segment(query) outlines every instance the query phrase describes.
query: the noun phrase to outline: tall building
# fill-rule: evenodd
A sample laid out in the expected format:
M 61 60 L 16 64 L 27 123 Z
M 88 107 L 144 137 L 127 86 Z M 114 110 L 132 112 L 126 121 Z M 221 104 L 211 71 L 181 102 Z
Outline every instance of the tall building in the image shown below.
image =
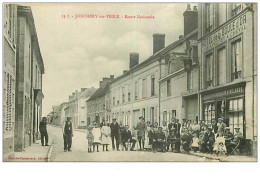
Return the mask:
M 257 63 L 256 55 L 257 43 L 255 38 L 257 33 L 256 14 L 256 4 L 248 3 L 204 3 L 199 5 L 199 14 L 198 35 L 199 40 L 198 45 L 200 64 L 200 118 L 209 122 L 213 119 L 223 117 L 225 122 L 234 133 L 234 127 L 240 127 L 244 137 L 252 141 L 256 150 L 257 128 L 257 120 L 256 113 L 257 101 L 256 97 L 257 91 Z
M 110 77 L 108 78 L 104 77 L 102 81 L 99 82 L 100 84 L 99 88 L 95 91 L 89 99 L 85 102 L 87 107 L 87 111 L 86 115 L 87 117 L 87 125 L 89 125 L 93 123 L 94 121 L 98 123 L 101 123 L 102 119 L 108 120 L 109 122 L 111 121 L 110 114 L 110 91 L 109 86 L 110 88 L 110 84 L 114 79 L 114 75 L 110 75 Z
M 3 32 L 3 58 L 4 56 L 3 63 L 3 149 L 4 159 L 8 158 L 8 157 L 13 155 L 14 151 L 14 140 L 15 118 L 15 95 L 16 67 L 16 50 L 17 52 L 16 36 L 15 32 L 16 32 L 17 6 L 10 4 L 4 4 L 3 8 L 4 12 L 4 16 L 3 21 L 4 25 Z
M 15 141 L 15 151 L 21 151 L 30 145 L 34 142 L 39 138 L 39 123 L 42 117 L 42 98 L 44 97 L 42 91 L 42 76 L 44 73 L 44 65 L 40 50 L 36 29 L 34 24 L 34 20 L 32 12 L 30 7 L 17 5 L 17 41 L 16 64 L 16 84 L 15 107 L 16 111 L 15 116 L 15 135 L 14 133 Z
M 162 121 L 168 123 L 170 119 L 175 118 L 179 119 L 181 123 L 187 120 L 198 120 L 199 108 L 198 104 L 199 76 L 198 49 L 197 39 L 198 37 L 197 25 L 198 23 L 198 13 L 197 6 L 194 6 L 192 10 L 188 3 L 186 11 L 183 13 L 184 21 L 184 35 L 180 35 L 178 40 L 174 42 L 165 48 L 161 51 L 160 68 L 160 78 L 159 82 L 160 92 L 160 117 Z

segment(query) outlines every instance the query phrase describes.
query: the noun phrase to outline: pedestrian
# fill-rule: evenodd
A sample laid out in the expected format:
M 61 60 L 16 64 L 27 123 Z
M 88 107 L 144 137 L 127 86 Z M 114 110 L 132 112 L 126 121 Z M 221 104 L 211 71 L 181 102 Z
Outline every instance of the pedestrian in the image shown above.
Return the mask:
M 174 126 L 175 132 L 175 138 L 176 136 L 175 145 L 175 153 L 180 153 L 180 142 L 181 144 L 180 138 L 180 134 L 181 124 L 179 123 L 179 119 L 176 119 L 173 128 Z
M 111 131 L 110 126 L 109 128 L 109 124 L 108 122 L 102 126 L 101 131 L 102 136 L 101 137 L 101 143 L 103 146 L 103 151 L 105 151 L 105 147 L 106 147 L 106 151 L 108 151 L 108 147 L 110 139 Z
M 94 128 L 90 127 L 89 126 L 87 136 L 86 137 L 88 141 L 88 152 L 92 152 L 92 147 L 94 139 L 94 137 L 92 131 L 92 129 Z
M 137 130 L 137 135 L 139 143 L 140 150 L 144 149 L 145 139 L 146 124 L 145 123 L 143 117 L 139 117 L 139 121 L 135 129 Z
M 203 140 L 202 138 L 201 148 L 201 152 L 208 153 L 213 153 L 213 146 L 215 142 L 215 136 L 213 132 L 212 131 L 211 127 L 208 127 L 207 131 L 204 135 Z
M 221 133 L 224 134 L 225 132 L 226 125 L 223 121 L 223 119 L 221 116 L 219 119 L 218 117 L 218 122 L 217 127 L 218 125 L 218 129 L 217 133 Z
M 64 152 L 69 151 L 71 151 L 72 141 L 73 133 L 73 129 L 71 119 L 71 117 L 66 117 L 66 121 L 63 123 L 62 128 L 64 143 Z
M 191 149 L 195 152 L 199 151 L 199 146 L 200 148 L 199 143 L 200 143 L 199 140 L 197 133 L 194 133 L 193 136 L 191 147 Z
M 117 151 L 121 151 L 119 149 L 119 124 L 115 121 L 118 119 L 114 118 L 112 123 L 110 125 L 111 132 L 112 146 L 113 150 L 115 150 L 115 142 L 113 141 L 116 141 L 116 147 Z
M 158 127 L 158 133 L 157 131 L 155 135 L 156 143 L 157 150 L 159 149 L 160 152 L 165 152 L 166 150 L 166 140 L 165 142 L 166 138 L 165 134 L 162 130 L 162 127 Z
M 192 136 L 189 132 L 189 129 L 186 127 L 184 127 L 184 132 L 181 138 L 182 146 L 185 153 L 189 153 L 191 144 L 192 142 Z
M 49 146 L 48 143 L 48 139 L 47 124 L 47 118 L 45 117 L 43 117 L 41 122 L 40 123 L 39 128 L 41 136 L 41 143 L 43 147 L 44 145 L 45 144 L 45 146 Z M 44 142 L 45 139 L 45 143 Z
M 92 131 L 94 137 L 93 144 L 93 152 L 95 151 L 95 147 L 97 147 L 97 152 L 99 152 L 99 146 L 101 143 L 101 132 L 99 124 L 98 125 L 95 121 L 94 126 L 95 126 Z

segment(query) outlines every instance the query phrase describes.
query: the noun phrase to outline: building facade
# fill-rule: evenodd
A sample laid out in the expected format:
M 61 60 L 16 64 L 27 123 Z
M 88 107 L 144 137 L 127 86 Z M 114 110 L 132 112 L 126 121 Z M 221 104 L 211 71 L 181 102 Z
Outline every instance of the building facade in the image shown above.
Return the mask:
M 43 96 L 42 89 L 42 76 L 44 73 L 44 67 L 43 60 L 41 54 L 32 12 L 30 7 L 24 6 L 17 6 L 17 41 L 16 64 L 16 84 L 15 107 L 16 111 L 15 120 L 15 151 L 21 151 L 39 138 L 39 123 L 41 119 L 42 115 L 42 100 Z
M 87 109 L 86 115 L 87 117 L 87 126 L 91 125 L 93 122 L 100 123 L 101 123 L 102 119 L 104 119 L 107 121 L 111 122 L 110 111 L 110 91 L 109 86 L 110 88 L 110 84 L 114 79 L 114 75 L 110 75 L 109 79 L 104 77 L 102 81 L 99 82 L 100 84 L 99 88 L 95 91 L 89 99 L 85 101 L 85 102 Z
M 256 87 L 257 75 L 256 50 L 257 46 L 255 38 L 256 37 L 256 4 L 248 3 L 231 3 L 227 4 L 223 3 L 204 3 L 199 5 L 199 22 L 198 26 L 199 42 L 198 46 L 199 52 L 201 69 L 200 74 L 200 118 L 204 119 L 208 122 L 216 118 L 223 117 L 225 122 L 230 127 L 232 134 L 234 131 L 234 127 L 240 127 L 244 137 L 252 140 L 256 145 L 257 133 L 257 121 L 256 112 L 257 102 L 256 95 L 257 91 Z
M 17 10 L 17 6 L 10 4 L 4 4 L 4 16 L 3 20 L 4 24 L 3 33 L 3 55 L 4 59 L 3 60 L 3 140 L 3 151 L 4 159 L 9 157 L 13 155 L 14 151 L 14 140 L 15 118 L 15 92 L 16 82 L 15 84 L 16 78 L 16 53 L 17 49 L 16 40 L 16 28 Z
M 184 122 L 187 120 L 198 120 L 199 109 L 198 102 L 199 71 L 197 38 L 198 38 L 197 24 L 198 20 L 198 11 L 196 5 L 191 9 L 188 3 L 187 8 L 183 15 L 184 17 L 184 35 L 180 35 L 178 40 L 174 42 L 162 50 L 161 53 L 162 55 L 160 61 L 160 78 L 159 82 L 160 88 L 160 116 L 161 120 L 168 123 L 171 118 L 175 119 L 176 118 L 180 120 L 180 122 Z M 193 27 L 190 25 L 194 23 Z

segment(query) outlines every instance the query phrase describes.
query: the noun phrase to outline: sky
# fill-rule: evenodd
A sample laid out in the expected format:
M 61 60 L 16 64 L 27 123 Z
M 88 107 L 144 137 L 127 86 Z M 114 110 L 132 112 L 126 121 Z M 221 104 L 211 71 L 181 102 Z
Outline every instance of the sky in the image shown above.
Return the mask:
M 52 105 L 58 105 L 68 100 L 69 95 L 76 90 L 80 90 L 80 88 L 87 88 L 94 87 L 98 88 L 100 80 L 104 77 L 108 77 L 112 75 L 118 76 L 122 74 L 123 70 L 129 70 L 129 56 L 130 52 L 135 52 L 139 53 L 139 62 L 143 61 L 152 55 L 153 48 L 152 45 L 153 40 L 152 35 L 155 33 L 161 33 L 165 34 L 165 42 L 166 46 L 175 41 L 183 34 L 183 12 L 186 10 L 187 4 L 175 3 L 113 3 L 101 4 L 89 3 L 81 4 L 77 3 L 71 4 L 58 4 L 51 3 L 47 4 L 29 4 L 32 9 L 37 33 L 45 69 L 45 73 L 43 76 L 43 92 L 44 96 L 43 103 L 43 116 L 46 116 L 52 109 Z M 119 15 L 120 17 L 141 15 L 148 16 L 154 16 L 154 19 L 136 19 L 121 18 L 117 19 L 99 18 L 75 18 L 78 14 L 87 15 Z M 68 14 L 71 18 L 66 18 Z M 64 19 L 62 15 L 66 15 Z

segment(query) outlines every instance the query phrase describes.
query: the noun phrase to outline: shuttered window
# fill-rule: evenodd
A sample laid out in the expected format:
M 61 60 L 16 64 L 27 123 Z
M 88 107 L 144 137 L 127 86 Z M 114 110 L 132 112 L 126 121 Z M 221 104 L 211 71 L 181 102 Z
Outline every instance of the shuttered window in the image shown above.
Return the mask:
M 4 106 L 4 131 L 7 133 L 12 131 L 13 130 L 14 114 L 14 93 L 12 92 L 14 89 L 14 80 L 10 74 L 8 72 L 6 75 L 5 83 L 6 81 L 4 92 L 5 103 Z

